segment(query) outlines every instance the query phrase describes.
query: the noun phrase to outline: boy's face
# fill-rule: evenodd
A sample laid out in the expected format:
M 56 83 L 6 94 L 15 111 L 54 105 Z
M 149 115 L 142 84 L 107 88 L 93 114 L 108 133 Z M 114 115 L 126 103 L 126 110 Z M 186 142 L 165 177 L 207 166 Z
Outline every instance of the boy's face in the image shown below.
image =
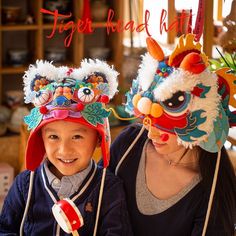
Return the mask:
M 86 126 L 78 123 L 65 121 L 55 121 L 45 125 L 42 129 L 42 136 L 47 156 L 49 160 L 54 166 L 58 170 L 53 170 L 54 174 L 58 177 L 73 175 L 86 168 L 89 164 L 94 151 L 99 142 L 98 141 L 98 135 L 97 131 Z

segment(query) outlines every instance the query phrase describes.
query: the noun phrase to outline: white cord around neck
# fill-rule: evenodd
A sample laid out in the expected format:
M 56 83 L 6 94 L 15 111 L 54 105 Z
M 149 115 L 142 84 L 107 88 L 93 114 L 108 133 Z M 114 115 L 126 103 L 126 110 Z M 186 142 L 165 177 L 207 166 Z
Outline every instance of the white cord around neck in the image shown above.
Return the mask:
M 98 224 L 100 212 L 102 199 L 103 195 L 104 186 L 106 173 L 107 168 L 103 168 L 103 171 L 102 176 L 100 189 L 99 193 L 98 206 L 96 215 L 96 219 L 94 229 L 93 236 L 96 236 Z
M 221 156 L 221 150 L 219 150 L 218 153 L 216 165 L 214 175 L 211 191 L 209 199 L 207 211 L 203 229 L 202 236 L 205 236 L 206 234 L 206 232 L 209 220 L 211 209 L 213 201 L 215 191 L 218 175 L 220 162 Z
M 30 201 L 32 193 L 33 186 L 34 174 L 36 172 L 32 171 L 30 173 L 30 177 L 29 188 L 28 193 L 27 200 L 23 216 L 20 227 L 20 236 L 23 236 L 23 228 L 24 224 L 28 211 L 30 203 Z
M 134 140 L 124 154 L 118 163 L 115 170 L 115 175 L 117 175 L 119 168 L 123 161 L 129 153 L 140 137 L 143 133 L 145 129 L 145 128 L 143 125 L 140 131 Z

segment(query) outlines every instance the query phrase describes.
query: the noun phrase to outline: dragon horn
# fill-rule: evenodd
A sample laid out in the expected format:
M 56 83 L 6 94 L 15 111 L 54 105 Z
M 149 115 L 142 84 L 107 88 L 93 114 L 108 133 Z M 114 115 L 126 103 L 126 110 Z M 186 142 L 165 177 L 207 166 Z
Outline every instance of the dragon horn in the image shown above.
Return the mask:
M 159 62 L 164 60 L 164 53 L 162 49 L 158 43 L 151 37 L 147 37 L 146 41 L 147 45 L 147 49 L 151 56 L 155 59 L 159 61 Z

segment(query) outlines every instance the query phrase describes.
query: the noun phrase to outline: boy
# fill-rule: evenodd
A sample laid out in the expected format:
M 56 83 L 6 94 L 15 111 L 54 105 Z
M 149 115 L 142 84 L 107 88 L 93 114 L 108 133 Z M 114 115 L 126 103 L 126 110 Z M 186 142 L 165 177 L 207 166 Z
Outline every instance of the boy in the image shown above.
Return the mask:
M 109 172 L 105 175 L 109 160 L 109 129 L 107 119 L 109 113 L 104 107 L 117 91 L 117 72 L 104 62 L 97 60 L 83 60 L 80 70 L 63 67 L 56 68 L 49 62 L 37 61 L 35 66 L 30 66 L 24 77 L 25 103 L 33 103 L 35 107 L 31 111 L 30 115 L 25 117 L 25 121 L 31 131 L 26 151 L 26 166 L 28 170 L 18 175 L 5 200 L 0 220 L 0 235 L 14 234 L 27 235 L 68 235 L 72 230 L 66 233 L 60 228 L 62 222 L 57 223 L 52 212 L 52 207 L 56 205 L 60 199 L 70 199 L 81 213 L 84 225 L 78 229 L 79 235 L 131 235 L 124 194 L 121 182 Z M 105 169 L 101 170 L 91 158 L 96 146 L 101 146 Z M 67 225 L 68 219 L 62 214 Z M 102 198 L 103 186 L 104 184 L 104 193 Z

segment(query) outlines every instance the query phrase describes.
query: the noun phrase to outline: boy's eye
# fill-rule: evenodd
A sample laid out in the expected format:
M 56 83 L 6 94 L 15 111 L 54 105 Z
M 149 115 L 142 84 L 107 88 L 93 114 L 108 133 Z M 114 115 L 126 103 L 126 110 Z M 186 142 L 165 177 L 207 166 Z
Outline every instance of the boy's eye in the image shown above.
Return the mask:
M 80 135 L 74 135 L 72 139 L 81 139 L 84 138 Z
M 49 139 L 54 139 L 52 140 L 58 139 L 58 136 L 56 135 L 49 135 Z

